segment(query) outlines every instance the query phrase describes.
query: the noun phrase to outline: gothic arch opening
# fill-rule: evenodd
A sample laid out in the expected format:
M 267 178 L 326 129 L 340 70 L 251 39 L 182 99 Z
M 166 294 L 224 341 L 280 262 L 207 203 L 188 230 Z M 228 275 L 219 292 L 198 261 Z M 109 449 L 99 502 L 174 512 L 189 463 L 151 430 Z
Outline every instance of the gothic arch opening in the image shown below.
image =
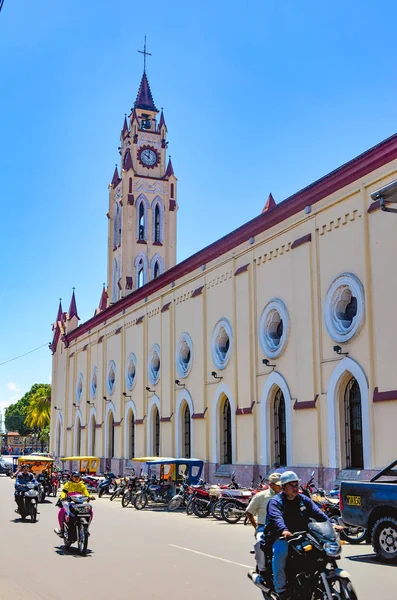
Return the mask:
M 126 458 L 129 459 L 135 458 L 135 417 L 132 408 L 130 408 L 127 415 L 127 431 L 126 429 L 127 439 L 126 441 L 127 445 L 127 454 Z
M 232 426 L 231 407 L 228 398 L 225 396 L 220 404 L 220 454 L 219 452 L 220 459 L 220 463 L 225 464 L 232 464 L 233 461 L 232 456 Z
M 181 433 L 182 431 L 181 442 L 182 446 L 181 451 L 181 456 L 184 458 L 191 458 L 191 416 L 190 409 L 188 404 L 185 400 L 181 407 Z
M 287 466 L 287 445 L 286 422 L 286 414 L 285 399 L 282 390 L 278 387 L 276 389 L 271 407 L 272 411 L 270 421 L 272 425 L 271 429 L 272 439 L 272 446 L 273 450 L 272 457 L 272 464 L 279 466 Z
M 113 412 L 109 411 L 108 419 L 107 424 L 107 443 L 106 454 L 107 454 L 106 458 L 113 458 L 114 456 L 114 443 L 115 439 L 114 424 L 114 419 Z
M 138 239 L 142 241 L 146 239 L 145 232 L 146 228 L 145 217 L 145 206 L 143 201 L 141 201 L 139 205 L 138 212 Z
M 341 438 L 341 450 L 343 462 L 343 467 L 347 469 L 364 469 L 362 412 L 360 387 L 356 379 L 352 376 L 344 387 L 343 398 L 340 408 Z
M 75 436 L 76 434 L 75 452 L 76 456 L 80 456 L 81 454 L 81 430 L 82 432 L 81 422 L 79 418 L 76 423 L 76 431 Z
M 153 452 L 153 456 L 160 456 L 160 417 L 158 409 L 156 405 L 153 410 L 152 417 L 152 442 L 153 446 L 152 450 Z
M 158 203 L 157 203 L 155 207 L 154 216 L 154 241 L 157 242 L 161 242 L 161 216 L 160 207 Z

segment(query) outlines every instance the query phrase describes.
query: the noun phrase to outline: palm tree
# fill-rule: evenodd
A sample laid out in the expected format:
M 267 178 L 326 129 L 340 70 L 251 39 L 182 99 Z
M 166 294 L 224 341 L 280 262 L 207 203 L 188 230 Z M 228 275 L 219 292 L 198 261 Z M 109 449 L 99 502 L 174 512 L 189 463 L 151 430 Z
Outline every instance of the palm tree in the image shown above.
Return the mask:
M 42 430 L 50 424 L 51 402 L 51 385 L 46 384 L 39 387 L 32 397 L 30 398 L 29 405 L 27 409 L 25 423 L 30 427 Z

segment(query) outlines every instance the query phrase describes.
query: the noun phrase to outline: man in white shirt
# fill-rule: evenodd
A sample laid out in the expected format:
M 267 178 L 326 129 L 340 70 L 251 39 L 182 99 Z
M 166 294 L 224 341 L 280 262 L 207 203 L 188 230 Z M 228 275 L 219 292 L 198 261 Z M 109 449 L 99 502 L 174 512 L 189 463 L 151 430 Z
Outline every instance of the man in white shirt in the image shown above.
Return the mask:
M 247 517 L 252 525 L 255 529 L 255 534 L 256 542 L 254 546 L 256 560 L 259 573 L 261 576 L 265 568 L 265 558 L 264 553 L 261 549 L 261 544 L 263 540 L 264 527 L 266 522 L 267 506 L 270 500 L 277 494 L 281 492 L 280 473 L 274 473 L 269 476 L 269 487 L 268 489 L 258 493 L 252 498 L 246 510 Z

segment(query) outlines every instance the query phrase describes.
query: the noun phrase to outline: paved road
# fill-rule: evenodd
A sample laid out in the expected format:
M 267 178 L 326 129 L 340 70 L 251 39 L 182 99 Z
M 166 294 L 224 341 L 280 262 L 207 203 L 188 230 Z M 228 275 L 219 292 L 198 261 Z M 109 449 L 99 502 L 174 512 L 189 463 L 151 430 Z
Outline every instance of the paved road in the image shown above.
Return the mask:
M 164 513 L 160 510 L 147 510 L 139 512 L 132 508 L 123 509 L 120 504 L 104 498 L 95 501 L 95 516 L 91 529 L 90 546 L 93 550 L 84 558 L 72 553 L 64 554 L 60 541 L 52 531 L 57 524 L 54 500 L 41 506 L 37 524 L 21 523 L 14 512 L 13 483 L 10 479 L 0 476 L 0 537 L 1 549 L 0 572 L 0 600 L 125 600 L 129 597 L 139 597 L 145 600 L 162 598 L 176 600 L 260 600 L 261 594 L 245 576 L 253 560 L 249 553 L 253 539 L 252 528 L 177 514 Z M 365 545 L 355 546 L 344 546 L 341 566 L 350 572 L 359 600 L 381 599 L 392 600 L 396 599 L 397 573 L 394 567 L 374 563 L 371 548 Z

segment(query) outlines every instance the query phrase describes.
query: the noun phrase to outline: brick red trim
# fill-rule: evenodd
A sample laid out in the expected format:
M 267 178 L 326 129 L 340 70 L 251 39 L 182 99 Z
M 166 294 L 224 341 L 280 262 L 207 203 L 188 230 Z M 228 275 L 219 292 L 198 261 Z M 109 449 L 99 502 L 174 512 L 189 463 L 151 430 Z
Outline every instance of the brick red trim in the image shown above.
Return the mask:
M 115 335 L 119 334 L 122 330 L 122 326 L 121 326 L 117 328 L 115 332 Z
M 294 410 L 301 410 L 305 409 L 316 408 L 316 403 L 319 395 L 317 393 L 313 401 L 304 401 L 300 402 L 297 400 L 295 401 L 294 406 L 293 405 Z
M 95 426 L 95 430 L 96 429 L 102 428 L 102 424 L 96 424 Z
M 115 425 L 113 426 L 120 426 L 122 421 L 124 420 L 122 418 L 121 421 L 112 423 Z
M 98 345 L 100 342 L 101 344 L 104 338 L 104 335 L 102 335 L 98 338 L 98 343 L 97 341 Z
M 322 178 L 278 204 L 273 210 L 258 216 L 168 270 L 160 276 L 112 305 L 97 315 L 88 320 L 67 335 L 68 343 L 81 336 L 115 315 L 120 314 L 122 310 L 131 307 L 160 290 L 164 289 L 171 283 L 199 268 L 204 264 L 209 264 L 214 260 L 253 237 L 270 229 L 302 211 L 309 205 L 313 205 L 329 195 L 337 191 L 378 168 L 397 158 L 397 133 L 369 150 Z
M 312 237 L 310 232 L 309 234 L 308 234 L 297 239 L 292 243 L 291 248 L 292 250 L 300 246 L 312 241 Z
M 137 242 L 138 244 L 142 244 L 147 245 L 147 241 L 145 240 L 138 239 Z
M 367 213 L 371 213 L 379 209 L 380 209 L 380 199 L 373 202 L 372 202 L 367 211 Z
M 205 415 L 208 409 L 208 407 L 206 407 L 204 411 L 205 412 L 199 413 L 195 413 L 192 415 L 192 419 L 204 419 L 205 417 Z
M 164 304 L 162 308 L 161 307 L 161 311 L 162 313 L 168 311 L 171 304 L 171 302 L 167 302 L 169 303 Z
M 251 404 L 251 406 L 247 408 L 237 408 L 235 414 L 238 415 L 252 414 L 254 405 L 255 405 L 255 401 L 254 400 Z
M 69 426 L 71 427 L 67 427 L 66 430 L 68 431 L 72 430 L 72 427 L 74 426 Z
M 205 286 L 201 286 L 197 288 L 192 292 L 191 298 L 194 298 L 202 294 L 202 292 Z
M 136 324 L 138 324 L 142 323 L 144 319 L 144 315 L 143 315 L 136 320 Z
M 170 422 L 174 413 L 170 413 L 172 414 L 168 417 L 162 417 L 160 418 L 160 422 Z
M 82 430 L 86 429 L 86 425 L 82 426 L 79 428 Z
M 134 195 L 132 194 L 128 194 L 127 197 L 127 201 L 128 205 L 129 205 L 133 206 L 134 204 Z
M 374 387 L 373 398 L 373 402 L 375 403 L 380 402 L 397 400 L 397 390 L 391 390 L 383 392 L 379 392 L 378 387 Z
M 238 268 L 237 269 L 234 274 L 234 276 L 237 276 L 242 273 L 248 271 L 249 263 L 246 264 Z
M 162 242 L 154 241 L 153 244 L 153 246 L 163 246 L 163 243 Z
M 135 425 L 139 425 L 143 424 L 146 417 L 146 415 L 141 419 L 136 419 L 134 422 Z

